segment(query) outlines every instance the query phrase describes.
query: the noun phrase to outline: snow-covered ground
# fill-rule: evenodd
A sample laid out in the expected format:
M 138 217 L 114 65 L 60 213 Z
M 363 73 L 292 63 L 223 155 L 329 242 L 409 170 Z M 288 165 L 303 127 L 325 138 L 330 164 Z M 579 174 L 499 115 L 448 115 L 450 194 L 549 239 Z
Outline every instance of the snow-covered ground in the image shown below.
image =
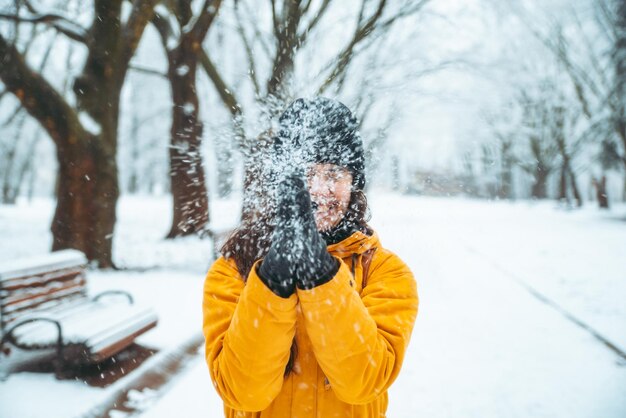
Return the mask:
M 418 281 L 420 311 L 403 370 L 390 392 L 389 417 L 626 417 L 626 360 L 617 353 L 626 351 L 626 217 L 625 205 L 604 213 L 591 206 L 573 212 L 557 209 L 554 203 L 499 202 L 411 197 L 381 193 L 371 196 L 372 222 L 386 247 L 398 253 L 411 267 Z M 169 226 L 170 212 L 168 199 L 125 197 L 120 201 L 119 220 L 114 246 L 117 264 L 128 269 L 116 272 L 88 272 L 92 291 L 119 287 L 131 291 L 139 300 L 156 306 L 161 324 L 138 340 L 165 353 L 199 332 L 201 320 L 200 304 L 202 280 L 210 261 L 211 242 L 190 238 L 170 242 L 162 240 Z M 75 381 L 56 381 L 50 374 L 16 373 L 0 384 L 0 416 L 62 418 L 80 416 L 93 405 L 101 402 L 125 379 L 103 390 Z M 213 389 L 201 354 L 160 393 L 144 402 L 143 418 L 221 417 L 222 405 Z M 49 223 L 53 208 L 51 201 L 39 201 L 14 207 L 0 206 L 0 261 L 48 251 L 50 244 Z M 237 216 L 237 200 L 212 202 L 213 223 L 233 224 Z M 602 339 L 617 347 L 610 349 Z M 125 416 L 121 411 L 111 418 Z

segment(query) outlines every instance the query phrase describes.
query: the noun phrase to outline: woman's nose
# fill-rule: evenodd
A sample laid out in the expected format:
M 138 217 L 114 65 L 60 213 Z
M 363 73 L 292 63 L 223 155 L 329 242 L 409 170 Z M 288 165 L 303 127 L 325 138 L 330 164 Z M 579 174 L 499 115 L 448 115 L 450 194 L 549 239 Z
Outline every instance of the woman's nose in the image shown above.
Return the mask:
M 333 188 L 331 182 L 326 181 L 320 176 L 316 176 L 318 175 L 312 177 L 309 183 L 310 193 L 313 195 L 325 195 L 331 193 Z

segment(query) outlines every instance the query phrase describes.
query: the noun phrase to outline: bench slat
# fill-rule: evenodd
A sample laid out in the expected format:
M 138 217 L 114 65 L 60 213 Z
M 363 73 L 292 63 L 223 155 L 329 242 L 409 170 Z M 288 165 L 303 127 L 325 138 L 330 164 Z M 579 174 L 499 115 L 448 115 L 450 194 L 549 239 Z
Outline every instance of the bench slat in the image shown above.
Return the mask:
M 120 351 L 129 345 L 139 336 L 157 325 L 158 319 L 155 313 L 148 321 L 144 321 L 144 325 L 135 329 L 132 333 L 130 333 L 123 338 L 116 334 L 114 338 L 110 338 L 100 342 L 96 345 L 90 346 L 89 351 L 91 353 L 90 357 L 90 361 L 95 362 L 99 362 L 118 353 Z
M 82 252 L 74 250 L 64 250 L 53 252 L 42 256 L 28 257 L 4 263 L 0 268 L 0 284 L 10 279 L 33 276 L 51 271 L 58 270 L 70 267 L 83 266 L 87 266 L 87 260 L 85 256 Z
M 73 266 L 75 267 L 51 271 L 37 275 L 18 278 L 9 279 L 2 282 L 0 288 L 0 296 L 4 296 L 24 288 L 34 288 L 47 286 L 52 282 L 62 282 L 68 280 L 72 280 L 79 275 L 84 275 L 84 269 L 80 266 Z
M 54 295 L 50 295 L 43 297 L 32 298 L 21 303 L 16 303 L 6 308 L 3 313 L 2 322 L 4 328 L 14 321 L 19 319 L 23 316 L 36 312 L 42 312 L 50 308 L 58 305 L 62 305 L 76 299 L 86 299 L 86 292 L 84 287 L 78 287 L 78 286 L 56 292 Z
M 64 250 L 38 257 L 25 258 L 0 265 L 0 327 L 4 333 L 9 325 L 26 315 L 40 312 L 66 302 L 87 297 L 86 281 L 84 270 L 86 263 L 86 257 L 81 253 L 74 250 Z
M 15 310 L 32 304 L 34 306 L 40 304 L 42 300 L 49 299 L 56 299 L 75 292 L 80 293 L 86 292 L 86 281 L 83 276 L 77 276 L 74 280 L 57 283 L 55 282 L 49 286 L 41 288 L 29 288 L 19 292 L 15 292 L 3 298 L 4 312 L 11 312 Z
M 83 295 L 79 296 L 71 299 L 67 298 L 60 300 L 49 301 L 39 306 L 35 309 L 24 312 L 18 312 L 15 317 L 8 315 L 9 327 L 13 322 L 17 323 L 16 319 L 23 320 L 38 317 L 61 319 L 72 315 L 80 315 L 82 310 L 89 309 L 91 301 Z M 23 328 L 38 326 L 37 322 L 32 324 L 24 325 Z
M 121 338 L 157 318 L 153 310 L 133 305 L 117 306 L 91 303 L 77 306 L 69 310 L 61 312 L 59 316 L 51 315 L 45 315 L 46 318 L 54 319 L 60 322 L 63 330 L 63 340 L 65 344 L 76 343 L 83 343 L 90 347 L 113 337 L 117 334 Z M 27 346 L 47 346 L 56 344 L 57 338 L 57 330 L 52 324 L 34 322 L 18 328 L 15 332 L 15 339 L 19 344 Z

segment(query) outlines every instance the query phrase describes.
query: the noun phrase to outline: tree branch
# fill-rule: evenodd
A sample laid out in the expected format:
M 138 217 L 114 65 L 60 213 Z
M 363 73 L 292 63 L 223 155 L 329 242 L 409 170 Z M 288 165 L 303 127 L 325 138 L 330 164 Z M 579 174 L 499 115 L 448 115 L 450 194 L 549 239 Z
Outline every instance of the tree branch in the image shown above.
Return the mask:
M 277 97 L 284 100 L 288 94 L 286 90 L 288 78 L 293 74 L 294 57 L 299 46 L 298 31 L 298 27 L 302 17 L 302 11 L 300 8 L 301 0 L 288 0 L 283 7 L 282 19 L 280 23 L 280 30 L 276 37 L 277 42 L 276 53 L 273 62 L 271 75 L 267 83 L 267 97 Z
M 330 74 L 318 90 L 318 94 L 323 94 L 327 89 L 342 73 L 346 71 L 348 65 L 354 54 L 355 47 L 369 35 L 372 33 L 383 13 L 386 5 L 386 0 L 380 0 L 377 9 L 371 17 L 362 25 L 364 7 L 367 0 L 364 0 L 360 11 L 356 29 L 352 38 L 348 45 L 339 54 L 336 59 L 332 60 L 336 63 Z
M 261 90 L 259 82 L 257 77 L 256 64 L 253 51 L 245 32 L 244 28 L 241 21 L 241 16 L 239 13 L 238 3 L 235 3 L 235 11 L 237 24 L 237 31 L 243 43 L 248 61 L 248 67 L 249 69 L 248 74 L 253 84 L 257 97 L 261 95 Z
M 222 2 L 222 0 L 205 0 L 205 2 L 198 18 L 190 31 L 190 36 L 199 44 L 203 41 L 219 10 Z M 199 50 L 200 46 L 198 46 Z
M 225 82 L 221 76 L 205 50 L 203 49 L 200 55 L 200 62 L 207 75 L 212 82 L 224 104 L 234 118 L 241 117 L 242 113 L 242 109 L 232 90 L 228 88 Z
M 200 57 L 200 62 L 207 75 L 211 80 L 221 99 L 225 107 L 227 108 L 231 115 L 231 120 L 237 145 L 241 148 L 245 148 L 245 143 L 246 136 L 243 121 L 243 111 L 239 102 L 232 91 L 226 85 L 223 79 L 209 57 L 205 50 L 202 50 Z
M 275 0 L 270 0 L 271 4 L 272 16 L 273 25 L 274 33 L 275 37 L 278 38 L 280 33 L 280 29 L 277 17 L 276 10 Z
M 380 23 L 377 27 L 377 29 L 382 30 L 386 30 L 390 28 L 395 22 L 399 20 L 413 15 L 420 11 L 426 5 L 432 1 L 430 0 L 422 0 L 417 3 L 410 3 L 406 5 L 395 15 Z
M 615 14 L 611 11 L 609 6 L 606 1 L 602 0 L 597 0 L 596 5 L 596 10 L 595 17 L 599 27 L 601 28 L 609 40 L 611 44 L 615 44 L 619 38 L 619 34 L 617 28 L 614 23 L 615 21 Z
M 159 77 L 167 79 L 168 77 L 167 75 L 157 70 L 156 70 L 131 64 L 127 67 L 131 70 L 139 72 L 145 74 L 159 76 Z
M 42 74 L 44 70 L 51 53 L 53 44 L 55 43 L 56 33 L 50 41 L 42 59 L 38 67 L 37 72 L 38 74 Z M 2 123 L 2 126 L 6 126 L 10 124 L 25 108 L 21 105 L 16 108 L 14 112 L 6 121 Z M 26 57 L 26 52 L 22 55 Z
M 366 39 L 373 38 L 374 33 L 378 31 L 378 36 L 389 31 L 392 25 L 399 20 L 415 14 L 432 0 L 422 0 L 417 3 L 409 3 L 402 8 L 393 16 L 383 21 L 381 21 L 386 4 L 385 0 L 381 0 L 375 13 L 362 25 L 366 0 L 362 3 L 357 22 L 357 29 L 352 40 L 348 45 L 338 56 L 334 61 L 336 63 L 328 78 L 323 83 L 318 90 L 318 94 L 322 94 L 338 79 L 339 89 L 343 84 L 348 67 L 356 53 L 355 49 L 357 45 Z
M 254 18 L 251 19 L 252 13 L 247 2 L 243 2 L 245 8 L 249 18 L 248 22 L 253 28 L 255 33 L 256 39 L 260 43 L 263 50 L 269 58 L 272 55 L 268 44 L 259 27 Z
M 42 77 L 27 66 L 22 55 L 0 35 L 0 78 L 8 90 L 12 92 L 20 101 L 24 107 L 42 126 L 60 148 L 84 139 L 87 135 L 79 121 L 76 113 L 56 90 Z
M 187 25 L 193 18 L 193 11 L 191 7 L 191 1 L 187 0 L 168 0 L 166 5 L 170 11 L 176 18 L 181 28 Z
M 174 34 L 173 29 L 169 19 L 168 19 L 157 12 L 154 12 L 151 22 L 154 26 L 162 39 L 162 43 L 167 51 L 168 47 L 168 39 Z
M 23 17 L 15 15 L 0 13 L 0 19 L 9 20 L 20 23 L 44 24 L 52 27 L 59 32 L 71 39 L 86 44 L 87 42 L 87 31 L 76 23 L 69 20 L 62 16 L 54 14 L 45 14 L 37 16 L 27 17 Z M 75 31 L 69 27 L 64 27 L 60 24 L 70 25 L 74 27 Z
M 312 1 L 313 0 L 306 0 L 306 1 L 302 6 L 301 10 L 303 15 L 307 13 L 311 5 Z
M 152 18 L 154 14 L 154 8 L 159 0 L 134 0 L 131 13 L 123 30 L 122 34 L 123 50 L 121 54 L 121 62 L 125 67 L 129 63 L 137 47 L 147 24 Z
M 592 53 L 588 54 L 591 61 L 591 65 L 600 79 L 601 83 L 608 89 L 609 82 L 606 77 L 605 71 L 602 69 L 596 54 Z M 577 13 L 574 13 L 574 19 L 579 33 L 582 37 L 586 48 L 590 52 L 595 50 L 594 46 L 584 30 L 583 25 Z
M 330 3 L 330 0 L 324 0 L 314 17 L 307 27 L 305 31 L 299 35 L 299 43 L 300 45 L 304 44 L 308 35 L 317 25 L 325 13 Z

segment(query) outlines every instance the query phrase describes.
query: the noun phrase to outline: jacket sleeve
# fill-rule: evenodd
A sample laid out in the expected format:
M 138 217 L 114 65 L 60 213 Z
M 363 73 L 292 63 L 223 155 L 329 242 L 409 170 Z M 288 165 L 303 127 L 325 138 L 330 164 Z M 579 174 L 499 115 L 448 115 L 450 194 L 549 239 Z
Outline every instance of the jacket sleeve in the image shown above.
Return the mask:
M 235 409 L 246 411 L 260 411 L 267 408 L 280 391 L 283 383 L 285 367 L 289 358 L 291 345 L 295 334 L 296 310 L 296 294 L 287 299 L 281 298 L 270 291 L 260 280 L 256 273 L 256 264 L 252 269 L 245 285 L 233 262 L 220 258 L 213 264 L 205 279 L 203 299 L 203 331 L 205 338 L 206 359 L 213 383 L 225 404 Z
M 304 316 L 305 326 L 312 343 L 315 355 L 337 397 L 350 404 L 362 404 L 370 402 L 387 390 L 399 373 L 417 314 L 418 302 L 416 283 L 410 270 L 397 256 L 383 249 L 371 262 L 367 285 L 360 296 L 351 285 L 352 274 L 343 262 L 336 276 L 329 282 L 314 289 L 297 291 Z

